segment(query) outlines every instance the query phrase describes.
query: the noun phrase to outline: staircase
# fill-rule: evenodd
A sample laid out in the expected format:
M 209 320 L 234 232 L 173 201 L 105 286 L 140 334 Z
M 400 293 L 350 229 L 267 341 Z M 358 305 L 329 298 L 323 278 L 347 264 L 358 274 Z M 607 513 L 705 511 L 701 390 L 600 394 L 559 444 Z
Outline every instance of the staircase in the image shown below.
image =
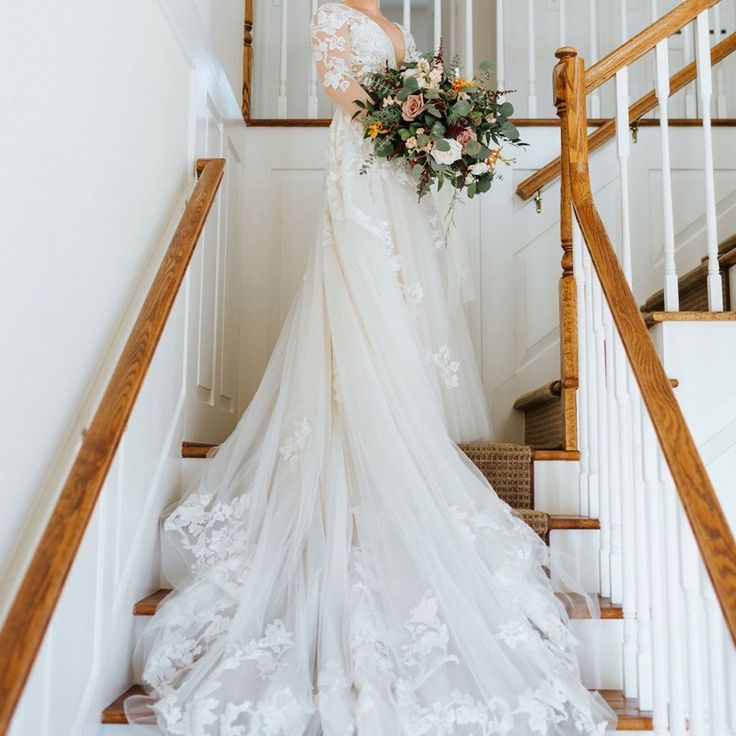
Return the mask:
M 578 512 L 577 474 L 579 467 L 579 453 L 534 451 L 527 446 L 505 443 L 470 443 L 459 446 L 498 491 L 499 496 L 512 506 L 531 528 L 556 549 L 578 556 L 578 572 L 593 585 L 597 580 L 596 552 L 600 525 L 597 520 L 581 516 Z M 622 641 L 623 609 L 600 596 L 601 623 L 590 622 L 588 609 L 581 597 L 557 591 L 558 598 L 565 607 L 574 631 L 582 643 L 579 653 L 583 675 L 589 687 L 598 690 L 619 716 L 619 731 L 651 731 L 652 725 L 651 714 L 639 709 L 637 701 L 625 697 L 622 689 L 620 656 Z M 182 485 L 186 486 L 196 479 L 214 446 L 209 444 L 185 442 L 182 447 Z M 123 703 L 128 696 L 142 692 L 138 685 L 132 685 L 112 701 L 102 712 L 101 721 L 105 725 L 126 724 Z M 138 622 L 152 615 L 170 591 L 164 587 L 133 603 L 132 613 Z

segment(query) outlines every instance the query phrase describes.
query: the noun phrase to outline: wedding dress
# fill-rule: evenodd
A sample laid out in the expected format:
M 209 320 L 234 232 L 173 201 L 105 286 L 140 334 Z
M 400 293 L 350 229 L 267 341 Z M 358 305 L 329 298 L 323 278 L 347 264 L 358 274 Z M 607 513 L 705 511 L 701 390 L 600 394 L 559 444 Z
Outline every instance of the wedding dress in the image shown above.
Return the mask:
M 454 443 L 490 437 L 489 425 L 477 366 L 462 310 L 453 308 L 448 297 L 442 224 L 430 197 L 418 203 L 412 178 L 398 165 L 381 159 L 359 174 L 371 148 L 348 113 L 339 108 L 330 127 L 327 155 L 326 200 L 318 242 L 262 382 L 236 430 L 208 463 L 203 477 L 165 518 L 162 528 L 184 567 L 181 580 L 150 622 L 137 648 L 134 671 L 149 695 L 129 697 L 125 705 L 130 722 L 154 725 L 171 736 L 428 736 L 601 734 L 616 721 L 604 702 L 582 687 L 567 617 L 553 595 L 547 572 L 549 549 L 500 499 Z M 358 97 L 360 75 L 396 62 L 394 47 L 384 30 L 367 16 L 345 5 L 330 2 L 314 13 L 311 42 L 324 85 L 351 101 Z M 407 58 L 417 55 L 411 35 L 402 28 Z

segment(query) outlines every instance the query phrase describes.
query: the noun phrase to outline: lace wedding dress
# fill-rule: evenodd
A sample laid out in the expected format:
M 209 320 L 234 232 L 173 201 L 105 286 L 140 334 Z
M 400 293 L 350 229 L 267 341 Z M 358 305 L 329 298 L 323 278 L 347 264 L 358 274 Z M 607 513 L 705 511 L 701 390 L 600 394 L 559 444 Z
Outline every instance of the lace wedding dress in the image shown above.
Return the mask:
M 260 387 L 235 431 L 209 463 L 202 479 L 166 517 L 161 531 L 179 554 L 183 578 L 149 623 L 136 652 L 135 672 L 149 695 L 130 697 L 125 705 L 129 720 L 175 736 L 427 736 L 603 734 L 616 720 L 604 702 L 581 686 L 571 633 L 548 580 L 549 549 L 498 497 L 454 443 L 490 436 L 476 360 L 462 312 L 449 305 L 441 223 L 429 197 L 418 204 L 413 181 L 400 166 L 381 159 L 362 175 L 358 173 L 370 150 L 358 124 L 340 107 L 331 124 L 327 154 L 326 201 L 318 242 Z M 351 102 L 360 95 L 359 77 L 397 59 L 391 40 L 375 21 L 346 5 L 331 2 L 317 10 L 312 23 L 313 50 L 326 88 Z M 407 58 L 417 55 L 411 35 L 402 29 Z

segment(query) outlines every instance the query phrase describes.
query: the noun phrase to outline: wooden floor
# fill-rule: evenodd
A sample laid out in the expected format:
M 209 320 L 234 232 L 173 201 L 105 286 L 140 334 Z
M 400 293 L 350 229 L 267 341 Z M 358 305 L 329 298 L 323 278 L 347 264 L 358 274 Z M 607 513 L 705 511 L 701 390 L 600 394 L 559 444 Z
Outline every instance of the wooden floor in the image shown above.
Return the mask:
M 652 720 L 650 712 L 639 711 L 637 700 L 626 699 L 621 691 L 603 690 L 600 693 L 616 714 L 619 720 L 617 730 L 626 731 L 645 731 L 652 730 Z M 129 696 L 143 693 L 142 687 L 136 685 L 131 687 L 105 708 L 102 714 L 102 724 L 127 724 L 123 706 L 124 700 Z

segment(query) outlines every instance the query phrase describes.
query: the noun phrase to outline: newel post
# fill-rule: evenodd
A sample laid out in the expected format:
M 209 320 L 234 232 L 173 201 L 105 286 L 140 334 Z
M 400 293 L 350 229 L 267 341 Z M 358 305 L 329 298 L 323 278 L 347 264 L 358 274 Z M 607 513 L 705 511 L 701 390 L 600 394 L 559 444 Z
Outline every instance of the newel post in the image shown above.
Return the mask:
M 242 96 L 241 109 L 244 120 L 247 122 L 250 118 L 251 106 L 252 53 L 253 6 L 253 0 L 244 0 L 243 70 Z
M 573 220 L 572 187 L 570 172 L 570 141 L 568 123 L 569 101 L 577 60 L 577 50 L 565 47 L 555 52 L 559 61 L 554 70 L 554 101 L 561 124 L 561 219 L 562 273 L 559 286 L 561 378 L 562 440 L 564 450 L 578 450 L 577 425 L 578 356 L 578 335 L 577 290 L 573 265 Z

